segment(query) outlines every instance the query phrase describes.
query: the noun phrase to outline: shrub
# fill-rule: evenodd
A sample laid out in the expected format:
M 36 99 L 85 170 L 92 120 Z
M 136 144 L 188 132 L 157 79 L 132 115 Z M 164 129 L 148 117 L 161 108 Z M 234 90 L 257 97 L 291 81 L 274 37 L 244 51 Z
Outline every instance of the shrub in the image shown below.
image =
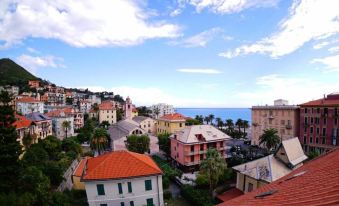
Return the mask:
M 181 194 L 187 201 L 191 203 L 191 205 L 198 206 L 210 206 L 214 205 L 213 202 L 213 201 L 208 192 L 209 191 L 198 189 L 197 189 L 189 185 L 183 185 L 181 189 Z
M 163 193 L 164 199 L 168 200 L 172 198 L 172 193 L 170 191 L 166 191 Z

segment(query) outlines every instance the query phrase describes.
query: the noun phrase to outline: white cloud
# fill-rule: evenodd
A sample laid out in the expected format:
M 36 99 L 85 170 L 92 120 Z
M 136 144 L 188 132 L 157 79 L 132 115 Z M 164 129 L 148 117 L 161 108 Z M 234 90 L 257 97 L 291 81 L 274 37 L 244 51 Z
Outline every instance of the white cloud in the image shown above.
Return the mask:
M 187 68 L 182 69 L 177 69 L 178 72 L 189 73 L 193 73 L 208 74 L 218 74 L 223 73 L 219 70 L 213 69 L 207 69 L 191 68 Z
M 273 7 L 277 5 L 279 1 L 280 0 L 189 0 L 188 3 L 196 7 L 197 12 L 200 12 L 205 9 L 208 9 L 214 13 L 223 14 L 237 13 L 242 11 L 243 10 L 251 8 L 266 7 Z
M 222 32 L 222 29 L 216 27 L 202 32 L 195 35 L 181 40 L 176 41 L 172 41 L 171 40 L 170 45 L 178 45 L 189 48 L 192 47 L 205 47 L 217 34 Z
M 316 99 L 322 98 L 324 94 L 328 94 L 339 90 L 339 83 L 334 83 L 318 81 L 314 79 L 304 78 L 290 77 L 286 77 L 275 74 L 263 76 L 256 79 L 256 85 L 255 90 L 250 90 L 246 92 L 240 92 L 236 94 L 233 98 L 238 99 L 239 102 L 249 102 L 253 105 L 259 105 L 272 104 L 275 99 L 283 98 L 289 100 L 289 104 L 299 104 Z
M 254 53 L 265 54 L 269 55 L 273 58 L 277 58 L 291 53 L 295 51 L 311 40 L 325 39 L 339 33 L 339 1 L 327 0 L 295 0 L 290 9 L 288 17 L 281 22 L 278 31 L 270 36 L 262 39 L 253 44 L 241 46 L 232 51 L 221 53 L 218 55 L 223 57 L 232 58 L 240 55 L 244 55 Z
M 339 71 L 339 55 L 333 55 L 335 56 L 330 56 L 322 58 L 318 58 L 311 61 L 311 63 L 320 63 L 326 65 L 326 68 L 324 68 L 328 71 Z
M 181 97 L 174 95 L 168 93 L 158 88 L 150 87 L 145 87 L 141 88 L 137 87 L 123 86 L 109 88 L 105 88 L 100 86 L 79 86 L 75 88 L 81 88 L 85 89 L 87 88 L 91 91 L 98 91 L 96 92 L 105 91 L 111 91 L 124 97 L 125 99 L 128 95 L 131 99 L 133 104 L 135 104 L 138 106 L 150 106 L 150 105 L 163 102 L 174 105 L 176 107 L 219 107 L 224 104 L 209 100 L 205 98 L 195 98 Z
M 28 51 L 31 53 L 35 53 L 35 54 L 40 52 L 35 49 L 30 47 L 28 47 L 27 50 Z
M 330 42 L 329 41 L 325 41 L 314 45 L 313 48 L 314 49 L 320 49 L 330 44 Z
M 329 52 L 334 53 L 339 51 L 339 46 L 335 46 L 337 47 L 332 47 L 328 49 Z
M 63 60 L 61 58 L 52 56 L 32 56 L 24 54 L 17 57 L 16 60 L 18 63 L 20 65 L 26 69 L 33 73 L 36 73 L 37 69 L 42 68 L 49 68 L 47 67 L 54 68 L 62 68 L 66 67 L 61 63 Z
M 7 47 L 30 37 L 37 38 L 58 39 L 72 46 L 79 47 L 125 46 L 129 46 L 139 44 L 148 39 L 161 38 L 170 38 L 177 37 L 179 32 L 179 26 L 161 21 L 156 21 L 150 20 L 154 12 L 148 11 L 135 1 L 129 0 L 103 0 L 99 2 L 94 0 L 70 1 L 72 0 L 46 0 L 42 1 L 20 0 L 13 0 L 8 3 L 2 8 L 13 8 L 0 11 L 0 40 L 5 42 L 1 47 Z M 16 5 L 14 8 L 8 5 Z

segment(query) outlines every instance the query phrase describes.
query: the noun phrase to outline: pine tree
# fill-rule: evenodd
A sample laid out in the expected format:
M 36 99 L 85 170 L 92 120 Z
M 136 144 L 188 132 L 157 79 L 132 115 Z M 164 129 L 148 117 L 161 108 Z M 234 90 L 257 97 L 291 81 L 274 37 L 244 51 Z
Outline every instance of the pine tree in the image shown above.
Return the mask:
M 10 104 L 12 99 L 11 95 L 7 92 L 1 92 L 0 95 L 0 193 L 8 193 L 14 191 L 17 186 L 17 181 L 20 171 L 19 157 L 22 151 L 20 143 L 17 140 L 17 135 L 15 127 L 12 125 L 15 121 L 14 112 Z

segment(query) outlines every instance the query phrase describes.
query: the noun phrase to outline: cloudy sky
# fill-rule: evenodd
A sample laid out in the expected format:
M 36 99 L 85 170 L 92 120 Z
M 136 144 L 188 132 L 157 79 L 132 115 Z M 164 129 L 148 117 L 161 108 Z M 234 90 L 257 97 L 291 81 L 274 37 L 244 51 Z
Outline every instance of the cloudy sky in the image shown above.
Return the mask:
M 149 105 L 153 103 L 164 102 L 183 107 L 248 107 L 252 105 L 271 104 L 274 99 L 281 98 L 289 100 L 293 104 L 298 104 L 339 90 L 339 1 L 335 0 L 168 0 L 83 0 L 79 1 L 61 0 L 0 0 L 0 58 L 10 58 L 40 77 L 62 86 L 88 88 L 94 91 L 108 90 L 125 96 L 129 95 L 137 105 Z

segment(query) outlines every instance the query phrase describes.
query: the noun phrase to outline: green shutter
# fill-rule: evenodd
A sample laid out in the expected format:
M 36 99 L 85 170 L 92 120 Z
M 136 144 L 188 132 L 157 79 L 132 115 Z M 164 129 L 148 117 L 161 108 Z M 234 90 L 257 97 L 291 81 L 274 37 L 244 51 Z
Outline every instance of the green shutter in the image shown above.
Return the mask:
M 147 206 L 154 206 L 153 202 L 153 198 L 150 198 L 146 200 L 147 202 Z
M 130 206 L 134 206 L 134 201 L 130 201 Z
M 122 194 L 123 192 L 122 188 L 122 184 L 120 183 L 118 183 L 118 186 L 119 194 Z
M 128 182 L 128 192 L 131 193 L 132 193 L 132 186 L 131 182 Z
M 152 184 L 151 180 L 145 180 L 145 190 L 147 191 L 152 190 Z
M 102 184 L 97 184 L 97 191 L 98 195 L 105 195 L 104 185 Z

